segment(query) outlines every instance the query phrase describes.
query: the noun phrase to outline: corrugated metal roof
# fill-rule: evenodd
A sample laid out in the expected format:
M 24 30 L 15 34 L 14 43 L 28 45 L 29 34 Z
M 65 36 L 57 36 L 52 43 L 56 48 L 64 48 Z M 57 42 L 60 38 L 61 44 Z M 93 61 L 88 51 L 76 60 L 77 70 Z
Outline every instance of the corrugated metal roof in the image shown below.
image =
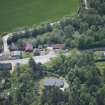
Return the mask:
M 21 51 L 12 51 L 11 54 L 13 56 L 20 56 L 21 55 Z
M 45 79 L 44 81 L 44 85 L 47 86 L 55 86 L 60 87 L 64 85 L 64 81 L 60 79 Z

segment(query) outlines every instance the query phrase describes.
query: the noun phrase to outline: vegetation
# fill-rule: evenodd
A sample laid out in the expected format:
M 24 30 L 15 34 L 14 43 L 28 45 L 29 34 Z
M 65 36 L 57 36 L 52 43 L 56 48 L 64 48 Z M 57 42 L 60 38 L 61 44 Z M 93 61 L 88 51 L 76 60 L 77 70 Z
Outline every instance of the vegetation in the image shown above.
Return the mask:
M 5 90 L 11 94 L 7 95 L 9 101 L 5 104 L 8 105 L 105 105 L 105 70 L 104 63 L 96 62 L 96 58 L 92 50 L 81 51 L 84 49 L 90 49 L 100 47 L 104 47 L 105 45 L 104 40 L 105 42 L 105 1 L 103 0 L 88 0 L 89 2 L 90 9 L 85 11 L 84 7 L 81 7 L 78 16 L 72 17 L 68 17 L 61 20 L 59 24 L 52 26 L 48 24 L 45 24 L 35 27 L 32 31 L 25 29 L 25 34 L 16 32 L 17 33 L 13 33 L 13 36 L 8 39 L 8 44 L 11 45 L 11 43 L 15 43 L 16 45 L 20 44 L 19 47 L 20 46 L 25 44 L 23 42 L 28 41 L 32 41 L 33 46 L 36 47 L 39 45 L 49 44 L 56 43 L 65 43 L 67 49 L 76 48 L 80 49 L 78 50 L 72 50 L 66 55 L 61 54 L 61 55 L 53 59 L 49 62 L 46 64 L 37 64 L 32 57 L 30 60 L 28 65 L 23 65 L 22 67 L 18 64 L 16 67 L 16 69 L 13 74 L 10 77 L 6 76 L 8 77 L 10 81 L 7 81 L 12 85 Z M 36 87 L 38 87 L 37 81 L 40 81 L 41 78 L 49 74 L 55 74 L 66 79 L 69 85 L 69 88 L 68 88 L 63 91 L 62 91 L 58 88 L 54 86 L 42 88 L 44 89 L 42 91 L 40 95 L 39 90 L 38 90 L 40 87 L 36 89 Z M 21 41 L 22 43 L 21 44 L 18 42 Z M 100 52 L 96 52 L 96 54 L 98 53 Z M 34 40 L 29 40 L 32 39 Z
M 36 64 L 32 58 L 30 59 L 29 64 L 30 65 L 24 65 L 22 66 L 18 65 L 17 64 L 16 69 L 13 74 L 9 77 L 10 79 L 11 87 L 8 88 L 8 92 L 10 93 L 8 97 L 9 99 L 9 103 L 5 105 L 19 105 L 17 104 L 24 105 L 75 105 L 73 104 L 78 105 L 78 103 L 81 105 L 87 104 L 88 105 L 104 105 L 104 101 L 105 97 L 104 98 L 105 85 L 104 87 L 105 81 L 105 73 L 103 69 L 103 73 L 102 73 L 100 68 L 97 68 L 97 65 L 95 64 L 94 57 L 93 53 L 88 51 L 81 54 L 82 53 L 77 53 L 77 52 L 75 49 L 70 55 L 66 56 L 62 55 L 56 58 L 50 62 L 51 66 L 50 67 L 49 63 L 45 65 Z M 61 91 L 59 88 L 55 87 L 47 87 L 43 88 L 42 93 L 38 93 L 40 88 L 34 88 L 38 86 L 37 80 L 40 80 L 44 75 L 46 76 L 45 72 L 49 71 L 53 73 L 55 73 L 63 77 L 67 80 L 70 87 L 64 91 Z
M 62 17 L 63 16 L 67 15 L 71 15 L 75 13 L 77 10 L 79 6 L 79 0 L 67 0 L 65 3 L 65 0 L 57 0 L 57 1 L 55 0 L 51 1 L 53 0 L 48 1 L 50 0 L 43 0 L 45 1 L 41 0 L 14 0 L 8 1 L 4 0 L 0 0 L 0 30 L 1 32 L 5 31 L 3 32 L 11 31 L 14 27 L 14 29 L 18 27 L 28 26 L 26 25 L 30 26 L 34 24 L 38 24 L 44 21 L 48 21 L 52 22 Z

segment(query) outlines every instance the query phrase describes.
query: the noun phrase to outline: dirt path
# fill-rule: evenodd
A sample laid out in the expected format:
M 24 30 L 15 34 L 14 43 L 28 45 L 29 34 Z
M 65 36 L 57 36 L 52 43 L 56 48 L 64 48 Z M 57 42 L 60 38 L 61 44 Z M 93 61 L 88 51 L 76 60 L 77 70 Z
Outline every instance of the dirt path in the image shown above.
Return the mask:
M 85 9 L 90 9 L 88 8 L 88 4 L 87 0 L 84 0 L 85 5 Z

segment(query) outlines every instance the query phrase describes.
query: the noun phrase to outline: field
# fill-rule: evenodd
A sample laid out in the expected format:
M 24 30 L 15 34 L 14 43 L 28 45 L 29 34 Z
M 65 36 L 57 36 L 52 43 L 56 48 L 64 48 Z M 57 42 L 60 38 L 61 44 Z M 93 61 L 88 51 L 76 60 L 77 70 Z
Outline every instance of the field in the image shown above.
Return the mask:
M 27 25 L 30 26 L 34 24 L 38 24 L 42 22 L 51 21 L 51 22 L 55 21 L 60 18 L 66 15 L 70 15 L 74 14 L 77 9 L 79 6 L 79 0 L 0 0 L 0 32 L 6 32 L 11 31 L 16 28 L 18 27 L 27 26 Z

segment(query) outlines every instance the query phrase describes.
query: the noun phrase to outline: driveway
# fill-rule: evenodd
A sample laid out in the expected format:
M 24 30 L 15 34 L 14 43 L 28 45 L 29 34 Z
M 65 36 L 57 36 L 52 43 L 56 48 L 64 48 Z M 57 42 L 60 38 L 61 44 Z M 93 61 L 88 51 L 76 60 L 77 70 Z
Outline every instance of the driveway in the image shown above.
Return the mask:
M 36 63 L 42 63 L 43 64 L 49 62 L 51 59 L 52 58 L 56 57 L 58 55 L 56 54 L 52 51 L 50 51 L 47 55 L 39 56 L 35 56 L 33 57 Z M 13 68 L 14 68 L 17 63 L 24 64 L 28 64 L 28 62 L 30 58 L 26 58 L 24 59 L 20 59 L 12 60 L 0 61 L 0 63 L 11 63 Z
M 90 9 L 88 8 L 88 4 L 87 0 L 84 0 L 85 8 L 86 9 Z
M 5 36 L 3 38 L 4 49 L 4 53 L 10 53 L 7 42 L 8 38 L 13 34 L 11 33 L 9 34 L 8 34 Z

